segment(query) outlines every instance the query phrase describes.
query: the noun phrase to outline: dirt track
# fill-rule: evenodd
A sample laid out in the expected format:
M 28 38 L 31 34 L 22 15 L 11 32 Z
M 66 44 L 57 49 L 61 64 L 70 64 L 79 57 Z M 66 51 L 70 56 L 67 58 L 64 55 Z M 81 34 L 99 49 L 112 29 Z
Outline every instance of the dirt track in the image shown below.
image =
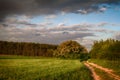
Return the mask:
M 98 76 L 95 72 L 93 67 L 97 68 L 107 73 L 108 75 L 116 80 L 120 80 L 120 76 L 117 75 L 113 73 L 114 71 L 110 69 L 106 68 L 103 67 L 93 63 L 87 62 L 83 63 L 90 69 L 93 75 L 94 80 L 101 80 L 100 76 L 99 78 Z
M 98 76 L 94 70 L 94 68 L 89 65 L 89 64 L 85 62 L 86 63 L 84 63 L 86 67 L 89 67 L 87 68 L 91 71 L 92 75 L 93 79 L 94 77 L 94 80 L 101 80 L 100 77 L 101 76 Z

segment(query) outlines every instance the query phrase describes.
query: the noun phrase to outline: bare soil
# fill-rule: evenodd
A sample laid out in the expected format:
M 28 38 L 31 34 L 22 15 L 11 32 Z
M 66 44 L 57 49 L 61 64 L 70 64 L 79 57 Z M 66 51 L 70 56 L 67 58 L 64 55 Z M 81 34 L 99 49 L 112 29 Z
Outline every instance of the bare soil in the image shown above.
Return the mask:
M 94 79 L 95 80 L 101 80 L 100 76 L 97 75 L 93 67 L 91 66 L 86 62 L 83 64 L 91 71 L 92 75 L 92 76 Z
M 111 69 L 105 68 L 99 65 L 89 62 L 85 62 L 86 67 L 88 65 L 90 66 L 88 66 L 91 71 L 92 71 L 90 68 L 91 66 L 99 69 L 107 73 L 108 75 L 116 80 L 120 80 L 120 76 L 117 75 L 112 72 L 115 72 Z M 97 80 L 101 80 L 99 79 L 94 79 Z M 96 76 L 95 74 L 94 76 Z M 86 64 L 87 64 L 87 65 L 86 66 Z

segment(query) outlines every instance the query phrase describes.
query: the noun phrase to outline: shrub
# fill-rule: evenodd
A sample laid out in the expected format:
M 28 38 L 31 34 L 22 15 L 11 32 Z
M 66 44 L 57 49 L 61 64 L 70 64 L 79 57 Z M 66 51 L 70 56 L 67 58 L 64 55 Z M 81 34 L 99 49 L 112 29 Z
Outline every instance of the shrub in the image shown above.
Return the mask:
M 76 41 L 68 40 L 70 41 L 66 41 L 60 44 L 57 49 L 54 53 L 54 56 L 64 58 L 69 58 L 76 59 L 81 57 L 79 56 L 83 53 L 87 53 L 87 50 L 81 45 L 77 42 Z

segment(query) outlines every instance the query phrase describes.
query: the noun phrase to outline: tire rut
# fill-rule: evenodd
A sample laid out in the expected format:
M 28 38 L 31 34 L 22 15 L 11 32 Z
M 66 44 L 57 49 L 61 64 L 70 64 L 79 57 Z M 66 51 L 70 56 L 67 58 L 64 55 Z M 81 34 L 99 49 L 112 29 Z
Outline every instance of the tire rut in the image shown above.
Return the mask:
M 117 75 L 112 72 L 115 72 L 111 69 L 105 68 L 96 64 L 90 62 L 86 62 L 87 65 L 88 63 L 88 65 L 99 69 L 107 73 L 108 75 L 116 80 L 120 80 L 120 76 Z
M 86 62 L 84 62 L 84 65 L 91 71 L 92 75 L 92 76 L 94 79 L 95 80 L 101 80 L 100 76 L 97 75 L 93 67 L 91 66 Z

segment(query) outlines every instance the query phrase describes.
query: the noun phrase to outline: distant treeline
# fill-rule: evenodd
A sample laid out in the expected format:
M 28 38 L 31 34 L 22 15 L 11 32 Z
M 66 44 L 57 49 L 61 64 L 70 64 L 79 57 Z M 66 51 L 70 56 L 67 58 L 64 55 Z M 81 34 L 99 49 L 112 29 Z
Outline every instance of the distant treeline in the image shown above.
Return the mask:
M 92 47 L 91 51 L 90 52 L 91 58 L 100 59 L 114 60 L 120 60 L 120 41 L 111 39 L 109 39 L 105 41 L 101 40 L 102 41 L 95 41 L 93 46 Z
M 43 44 L 35 43 L 20 42 L 14 42 L 0 41 L 0 54 L 13 55 L 17 55 L 32 56 L 46 56 L 50 57 L 54 54 L 52 52 L 56 49 L 58 45 Z

